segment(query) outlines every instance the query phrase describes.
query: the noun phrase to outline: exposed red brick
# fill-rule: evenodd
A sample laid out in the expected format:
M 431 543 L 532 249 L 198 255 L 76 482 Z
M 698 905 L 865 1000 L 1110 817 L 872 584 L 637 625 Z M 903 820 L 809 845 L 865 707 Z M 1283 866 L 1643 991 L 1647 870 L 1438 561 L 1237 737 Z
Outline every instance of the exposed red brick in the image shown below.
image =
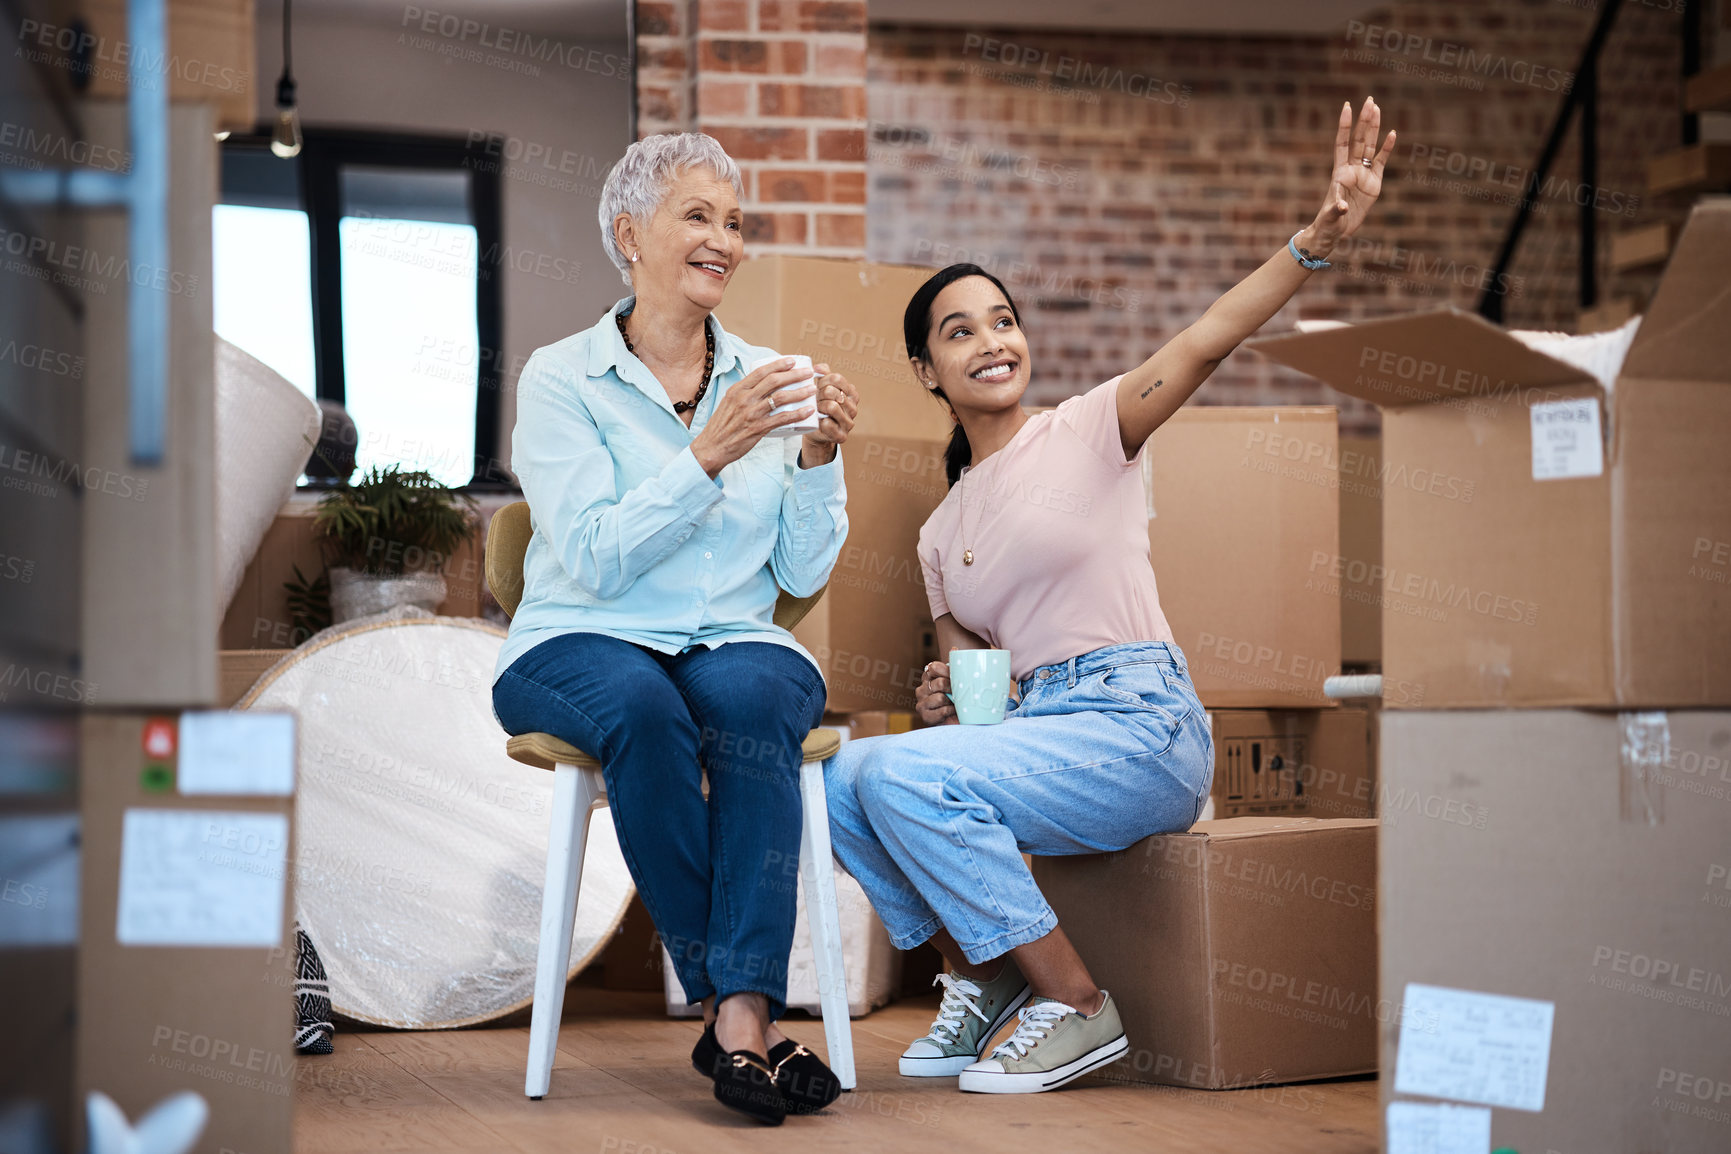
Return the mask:
M 780 117 L 795 116 L 810 119 L 865 119 L 865 87 L 859 84 L 845 85 L 819 85 L 763 83 L 758 86 L 758 111 L 760 115 Z
M 753 243 L 786 245 L 807 243 L 807 214 L 796 212 L 767 212 L 747 211 L 745 219 L 743 235 L 748 245 Z
M 705 128 L 707 132 L 718 140 L 731 156 L 740 160 L 808 160 L 807 129 L 791 127 L 748 127 L 715 125 Z
M 706 76 L 698 78 L 698 109 L 701 116 L 708 117 L 739 117 L 749 115 L 752 110 L 752 81 Z
M 1490 78 L 1482 89 L 1396 68 L 1398 53 L 1350 62 L 1344 26 L 1326 37 L 1180 36 L 1046 32 L 994 35 L 1038 50 L 1028 66 L 984 58 L 963 28 L 879 26 L 868 35 L 871 121 L 881 125 L 867 163 L 869 257 L 936 266 L 973 259 L 1001 275 L 1023 308 L 1037 372 L 1029 403 L 1053 403 L 1109 378 L 1161 346 L 1312 217 L 1322 197 L 1333 125 L 1343 99 L 1356 106 L 1372 91 L 1401 140 L 1372 219 L 1266 328 L 1280 332 L 1300 316 L 1360 319 L 1443 305 L 1476 308 L 1484 268 L 1493 263 L 1512 210 L 1498 185 L 1427 169 L 1426 156 L 1454 154 L 1523 169 L 1533 164 L 1556 111 L 1557 93 Z M 1641 193 L 1643 160 L 1676 133 L 1678 59 L 1675 14 L 1625 5 L 1600 67 L 1600 185 L 1631 197 Z M 1377 18 L 1410 37 L 1469 40 L 1480 53 L 1570 70 L 1595 16 L 1578 5 L 1459 0 L 1449 5 L 1395 0 Z M 1533 219 L 1510 272 L 1520 286 L 1507 305 L 1512 325 L 1574 330 L 1576 214 L 1572 198 L 1559 196 Z M 1202 403 L 1320 403 L 1340 406 L 1349 428 L 1375 425 L 1375 410 L 1242 350 L 1227 359 L 1198 396 Z M 1600 212 L 1601 261 L 1609 233 L 1628 224 L 1678 218 L 1687 206 L 1643 198 L 1633 219 Z M 851 145 L 819 128 L 816 155 L 855 163 L 866 153 L 863 133 Z M 1572 132 L 1552 171 L 1572 178 L 1578 167 L 1577 136 Z M 1652 273 L 1602 280 L 1600 293 L 1640 291 Z M 818 46 L 813 80 L 825 82 L 826 46 Z M 831 174 L 831 203 L 843 203 L 844 177 Z M 813 221 L 820 244 L 835 225 Z
M 866 74 L 867 54 L 863 45 L 827 43 L 816 44 L 813 73 L 823 80 L 854 79 L 864 80 Z
M 784 169 L 762 167 L 756 172 L 757 190 L 756 199 L 760 202 L 792 202 L 819 203 L 826 200 L 826 177 L 823 171 Z
M 866 33 L 867 5 L 861 0 L 760 0 L 758 10 L 759 28 L 764 31 Z
M 637 0 L 635 7 L 636 32 L 638 37 L 674 35 L 680 31 L 677 4 L 647 0 Z
M 866 216 L 862 213 L 839 214 L 819 211 L 815 216 L 816 243 L 822 247 L 838 247 L 863 248 L 866 240 Z
M 865 205 L 866 201 L 866 174 L 863 168 L 835 169 L 830 173 L 829 182 L 830 199 L 833 203 Z
M 700 72 L 738 72 L 765 73 L 769 71 L 770 42 L 756 39 L 737 39 L 705 38 L 699 41 L 698 65 Z
M 865 133 L 863 129 L 819 129 L 816 133 L 816 160 L 863 162 L 866 158 Z
M 749 16 L 751 5 L 749 0 L 698 0 L 699 17 L 698 27 L 707 31 L 750 32 Z

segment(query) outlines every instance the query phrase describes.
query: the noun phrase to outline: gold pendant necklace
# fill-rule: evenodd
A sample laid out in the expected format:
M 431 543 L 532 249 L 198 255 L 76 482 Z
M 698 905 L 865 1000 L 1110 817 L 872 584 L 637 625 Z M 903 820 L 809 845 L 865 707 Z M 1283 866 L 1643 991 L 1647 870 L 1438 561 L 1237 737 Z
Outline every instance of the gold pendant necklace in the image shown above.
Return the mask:
M 964 473 L 960 479 L 960 484 L 964 487 L 958 498 L 961 507 L 959 511 L 958 521 L 964 548 L 962 559 L 964 565 L 972 565 L 974 561 L 974 554 L 968 543 L 968 534 L 965 527 L 966 504 L 965 497 L 966 474 Z

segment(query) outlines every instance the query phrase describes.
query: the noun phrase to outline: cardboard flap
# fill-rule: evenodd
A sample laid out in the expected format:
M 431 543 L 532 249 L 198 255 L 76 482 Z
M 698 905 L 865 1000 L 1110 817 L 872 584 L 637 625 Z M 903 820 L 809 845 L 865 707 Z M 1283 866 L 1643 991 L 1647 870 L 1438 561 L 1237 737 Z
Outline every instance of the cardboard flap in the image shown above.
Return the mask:
M 1701 201 L 1692 211 L 1624 364 L 1622 377 L 1731 383 L 1731 279 L 1725 271 L 1731 266 L 1731 201 Z
M 1312 376 L 1349 395 L 1391 407 L 1482 395 L 1520 401 L 1528 390 L 1595 382 L 1585 371 L 1535 351 L 1478 315 L 1451 308 L 1317 331 L 1253 339 L 1245 344 L 1270 358 Z
M 1374 818 L 1333 818 L 1266 816 L 1245 816 L 1201 821 L 1195 823 L 1188 832 L 1193 836 L 1199 836 L 1215 841 L 1264 836 L 1268 834 L 1316 830 L 1333 830 L 1377 827 L 1379 821 Z

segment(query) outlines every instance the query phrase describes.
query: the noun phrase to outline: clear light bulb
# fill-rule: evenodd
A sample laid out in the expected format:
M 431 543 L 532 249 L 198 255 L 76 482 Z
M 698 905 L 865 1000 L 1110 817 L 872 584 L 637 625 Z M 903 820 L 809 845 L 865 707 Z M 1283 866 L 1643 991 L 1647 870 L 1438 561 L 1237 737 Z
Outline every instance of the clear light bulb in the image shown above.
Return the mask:
M 280 158 L 294 158 L 302 149 L 302 140 L 297 107 L 292 105 L 278 106 L 276 123 L 273 130 L 270 147 L 274 155 Z

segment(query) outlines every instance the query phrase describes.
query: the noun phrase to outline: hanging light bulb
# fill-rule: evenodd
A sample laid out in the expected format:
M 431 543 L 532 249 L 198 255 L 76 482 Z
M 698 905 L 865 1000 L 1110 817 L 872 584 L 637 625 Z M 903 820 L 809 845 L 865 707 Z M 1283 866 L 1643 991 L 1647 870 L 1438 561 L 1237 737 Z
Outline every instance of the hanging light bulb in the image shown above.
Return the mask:
M 276 117 L 270 145 L 273 154 L 280 158 L 293 158 L 301 152 L 302 140 L 292 70 L 292 61 L 290 37 L 290 0 L 283 0 L 283 72 L 277 84 Z
M 280 158 L 294 158 L 302 149 L 302 140 L 298 112 L 294 98 L 294 82 L 285 75 L 278 84 L 277 114 L 270 146 L 273 153 Z

